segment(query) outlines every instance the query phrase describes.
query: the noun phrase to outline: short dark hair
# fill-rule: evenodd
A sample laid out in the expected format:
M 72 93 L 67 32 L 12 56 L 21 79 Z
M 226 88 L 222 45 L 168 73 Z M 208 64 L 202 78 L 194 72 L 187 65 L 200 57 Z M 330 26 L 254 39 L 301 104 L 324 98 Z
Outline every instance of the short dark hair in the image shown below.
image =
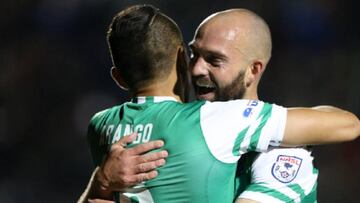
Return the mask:
M 150 82 L 156 79 L 164 79 L 168 77 L 176 61 L 176 57 L 178 46 L 182 44 L 182 35 L 180 30 L 176 23 L 170 18 L 151 5 L 134 5 L 118 13 L 113 19 L 109 28 L 107 38 L 114 66 L 119 70 L 130 89 L 137 89 L 146 85 Z

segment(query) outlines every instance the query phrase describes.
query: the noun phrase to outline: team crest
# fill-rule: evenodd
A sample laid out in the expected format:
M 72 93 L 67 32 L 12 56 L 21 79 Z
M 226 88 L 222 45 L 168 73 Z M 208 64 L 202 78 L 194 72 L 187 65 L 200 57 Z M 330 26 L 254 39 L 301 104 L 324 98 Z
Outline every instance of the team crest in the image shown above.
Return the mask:
M 279 155 L 276 162 L 273 164 L 272 169 L 272 174 L 274 178 L 283 183 L 288 183 L 295 179 L 300 168 L 303 159 L 293 156 Z

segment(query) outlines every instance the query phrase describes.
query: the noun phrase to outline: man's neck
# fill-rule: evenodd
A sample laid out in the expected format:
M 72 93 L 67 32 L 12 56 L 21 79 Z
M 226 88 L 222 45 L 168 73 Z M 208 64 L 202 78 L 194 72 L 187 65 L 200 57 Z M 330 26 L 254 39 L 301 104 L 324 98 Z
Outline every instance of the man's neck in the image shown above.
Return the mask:
M 258 100 L 258 98 L 259 100 L 258 95 L 256 91 L 246 91 L 242 99 L 254 100 Z
M 181 101 L 180 96 L 175 94 L 173 90 L 172 89 L 174 88 L 168 88 L 172 86 L 162 83 L 158 83 L 156 84 L 149 85 L 136 91 L 135 92 L 132 96 L 134 97 L 141 96 L 167 96 L 174 97 L 176 100 Z

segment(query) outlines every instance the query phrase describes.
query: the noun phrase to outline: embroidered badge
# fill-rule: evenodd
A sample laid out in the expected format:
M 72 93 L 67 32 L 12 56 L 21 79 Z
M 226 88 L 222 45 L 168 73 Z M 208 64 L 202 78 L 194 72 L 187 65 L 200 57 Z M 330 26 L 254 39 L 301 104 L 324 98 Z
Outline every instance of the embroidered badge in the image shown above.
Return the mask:
M 280 155 L 277 158 L 276 162 L 273 164 L 272 169 L 272 174 L 274 178 L 283 183 L 288 183 L 294 180 L 300 168 L 302 161 L 302 159 L 294 156 Z

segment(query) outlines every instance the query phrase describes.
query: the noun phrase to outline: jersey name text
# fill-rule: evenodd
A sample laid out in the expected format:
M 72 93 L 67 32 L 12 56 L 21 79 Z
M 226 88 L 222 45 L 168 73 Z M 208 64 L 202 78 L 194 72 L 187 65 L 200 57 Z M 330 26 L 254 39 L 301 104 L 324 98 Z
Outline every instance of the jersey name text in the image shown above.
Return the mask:
M 115 125 L 104 125 L 102 129 L 99 144 L 100 145 L 112 144 L 116 142 L 122 137 L 125 135 L 128 135 L 134 132 L 138 132 L 137 138 L 133 143 L 132 141 L 133 144 L 144 143 L 149 142 L 149 141 L 151 137 L 153 128 L 153 124 L 151 123 L 147 123 L 145 124 L 139 124 L 135 125 L 129 124 L 118 124 L 115 129 Z

